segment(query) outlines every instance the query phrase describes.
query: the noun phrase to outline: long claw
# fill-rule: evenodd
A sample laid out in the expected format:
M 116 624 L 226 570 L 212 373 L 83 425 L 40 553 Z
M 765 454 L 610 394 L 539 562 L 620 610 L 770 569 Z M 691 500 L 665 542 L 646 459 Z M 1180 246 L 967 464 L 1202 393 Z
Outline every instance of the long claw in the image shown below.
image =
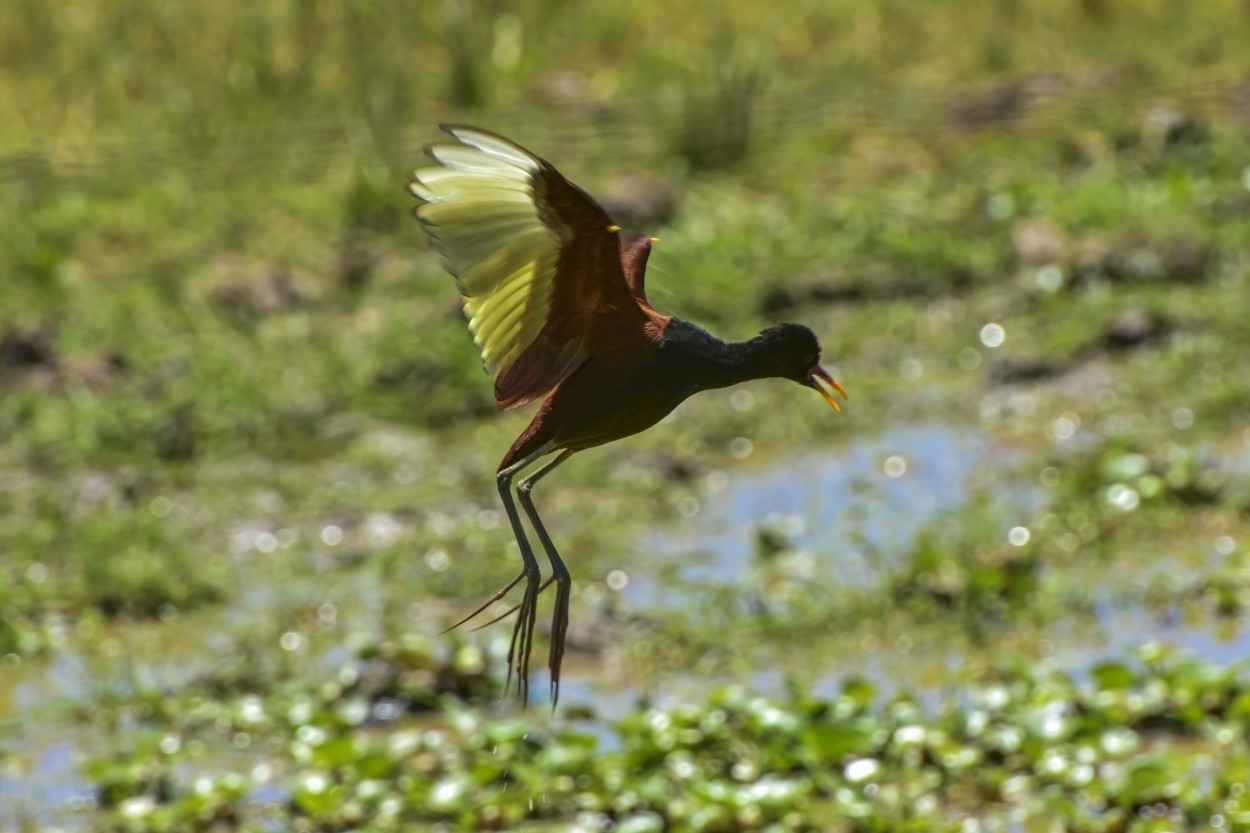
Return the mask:
M 521 606 L 520 602 L 508 610 L 485 623 L 474 627 L 470 632 L 475 632 L 486 628 L 506 618 L 517 611 Z M 539 588 L 537 592 L 540 595 L 554 580 L 554 576 L 547 579 Z
M 526 620 L 525 631 L 523 635 L 522 651 L 518 661 L 518 678 L 522 700 L 522 709 L 526 708 L 528 703 L 529 685 L 528 675 L 536 620 L 538 588 L 538 582 L 536 578 L 527 584 L 525 604 L 519 617 Z
M 532 646 L 538 588 L 538 575 L 528 577 L 522 601 L 519 606 L 520 614 L 514 628 L 507 657 L 508 672 L 505 684 L 505 693 L 510 689 L 512 674 L 515 669 L 518 682 L 518 692 L 521 696 L 523 709 L 526 705 L 528 698 L 528 668 Z
M 502 598 L 526 576 L 523 571 L 484 603 L 471 613 L 440 633 L 440 635 L 445 634 L 471 620 L 480 614 L 487 608 Z M 491 620 L 490 624 L 509 614 L 505 613 L 501 617 Z

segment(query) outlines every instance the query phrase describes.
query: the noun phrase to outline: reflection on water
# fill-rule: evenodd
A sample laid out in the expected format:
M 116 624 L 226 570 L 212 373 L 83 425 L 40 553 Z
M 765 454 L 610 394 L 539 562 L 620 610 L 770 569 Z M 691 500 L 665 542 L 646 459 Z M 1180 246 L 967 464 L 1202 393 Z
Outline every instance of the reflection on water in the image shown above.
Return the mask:
M 858 439 L 847 446 L 787 457 L 759 468 L 735 470 L 722 492 L 703 495 L 701 513 L 674 530 L 656 530 L 648 544 L 649 551 L 689 560 L 682 577 L 690 580 L 731 578 L 747 570 L 755 553 L 757 524 L 769 518 L 785 518 L 795 534 L 788 536 L 796 547 L 838 559 L 838 580 L 862 585 L 876 576 L 866 554 L 897 550 L 908 544 L 920 526 L 964 501 L 972 488 L 991 485 L 976 475 L 995 454 L 1000 460 L 1007 450 L 990 445 L 982 433 L 940 425 L 920 425 L 893 429 L 876 436 Z M 643 607 L 647 600 L 668 600 L 652 579 L 640 575 L 630 584 L 630 600 Z

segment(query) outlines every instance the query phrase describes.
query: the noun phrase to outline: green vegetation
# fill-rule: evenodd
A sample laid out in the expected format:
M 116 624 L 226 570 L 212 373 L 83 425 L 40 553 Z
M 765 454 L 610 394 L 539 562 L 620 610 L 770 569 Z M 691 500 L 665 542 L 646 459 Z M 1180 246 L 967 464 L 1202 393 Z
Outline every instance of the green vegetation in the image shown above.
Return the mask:
M 1250 15 L 1244 3 L 1129 0 L 673 4 L 227 2 L 216 5 L 7 1 L 0 10 L 0 748 L 0 829 L 207 830 L 575 829 L 658 830 L 1250 830 L 1250 671 L 1244 663 L 1250 602 L 1250 108 Z M 493 469 L 528 414 L 496 414 L 452 288 L 410 217 L 403 183 L 442 120 L 475 122 L 525 142 L 610 205 L 621 222 L 662 235 L 647 284 L 656 306 L 738 339 L 780 319 L 810 324 L 853 397 L 840 417 L 793 385 L 763 383 L 699 396 L 652 433 L 577 457 L 540 488 L 543 511 L 577 579 L 565 706 L 522 713 L 501 692 L 508 628 L 436 635 L 513 573 L 516 558 L 494 494 Z M 806 494 L 799 516 L 763 517 L 792 476 Z M 923 457 L 890 431 L 928 426 L 938 450 Z M 724 508 L 726 488 L 757 497 Z
M 1234 830 L 1250 823 L 1250 814 L 1240 809 L 1250 766 L 1243 740 L 1250 709 L 1250 681 L 1244 667 L 1227 669 L 1173 655 L 1152 644 L 1130 662 L 1104 662 L 1091 670 L 1091 682 L 1079 684 L 1053 667 L 1012 666 L 932 711 L 907 694 L 882 700 L 871 683 L 852 677 L 837 697 L 751 695 L 739 687 L 715 689 L 698 705 L 640 708 L 611 726 L 620 742 L 606 751 L 595 734 L 507 717 L 487 717 L 448 697 L 436 724 L 383 731 L 369 718 L 389 701 L 371 699 L 356 683 L 364 671 L 350 663 L 318 694 L 184 698 L 152 697 L 146 719 L 161 727 L 132 735 L 119 756 L 94 761 L 89 771 L 100 785 L 99 810 L 122 830 L 163 830 L 185 823 L 238 825 L 242 819 L 296 829 L 404 829 L 413 822 L 450 822 L 463 829 L 511 829 L 528 818 L 545 822 L 576 819 L 579 830 L 613 823 L 618 829 L 959 830 L 953 810 L 977 816 L 991 803 L 1035 821 L 1063 816 L 1076 830 L 1192 828 L 1209 823 L 1214 805 Z M 271 777 L 268 767 L 245 774 L 207 771 L 180 785 L 174 772 L 195 764 L 207 736 L 246 747 L 258 736 L 274 742 L 272 759 L 291 772 L 289 803 L 249 802 L 246 797 Z M 1167 738 L 1180 738 L 1189 755 L 1169 754 Z

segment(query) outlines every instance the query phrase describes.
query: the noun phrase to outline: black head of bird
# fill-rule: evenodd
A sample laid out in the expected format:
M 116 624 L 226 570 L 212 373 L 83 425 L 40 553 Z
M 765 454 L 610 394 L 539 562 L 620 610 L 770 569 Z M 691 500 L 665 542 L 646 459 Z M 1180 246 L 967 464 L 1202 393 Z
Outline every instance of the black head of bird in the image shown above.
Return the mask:
M 806 326 L 795 323 L 782 323 L 766 329 L 755 339 L 771 371 L 765 375 L 788 379 L 812 388 L 821 394 L 837 411 L 841 408 L 831 394 L 831 388 L 846 396 L 845 389 L 820 365 L 821 347 L 815 334 Z

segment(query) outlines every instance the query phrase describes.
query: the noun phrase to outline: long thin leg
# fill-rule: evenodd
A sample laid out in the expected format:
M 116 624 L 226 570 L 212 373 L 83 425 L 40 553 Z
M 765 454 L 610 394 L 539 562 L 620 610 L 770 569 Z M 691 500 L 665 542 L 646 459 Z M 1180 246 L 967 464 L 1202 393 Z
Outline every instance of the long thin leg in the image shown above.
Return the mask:
M 536 612 L 536 606 L 541 574 L 510 492 L 511 482 L 514 475 L 550 451 L 552 443 L 548 442 L 526 457 L 497 473 L 497 487 L 521 554 L 523 562 L 522 576 L 527 580 L 517 623 L 514 630 L 507 660 L 509 669 L 504 691 L 510 687 L 512 671 L 516 670 L 523 708 L 528 699 L 528 671 Z M 501 592 L 505 592 L 519 581 L 519 577 Z
M 549 664 L 552 705 L 553 711 L 558 701 L 560 673 L 569 618 L 570 574 L 554 546 L 537 512 L 530 495 L 533 486 L 543 477 L 571 456 L 575 452 L 566 449 L 555 458 L 533 474 L 523 479 L 517 486 L 518 498 L 542 544 L 552 567 L 551 581 L 556 583 L 556 599 L 553 614 L 550 642 Z

